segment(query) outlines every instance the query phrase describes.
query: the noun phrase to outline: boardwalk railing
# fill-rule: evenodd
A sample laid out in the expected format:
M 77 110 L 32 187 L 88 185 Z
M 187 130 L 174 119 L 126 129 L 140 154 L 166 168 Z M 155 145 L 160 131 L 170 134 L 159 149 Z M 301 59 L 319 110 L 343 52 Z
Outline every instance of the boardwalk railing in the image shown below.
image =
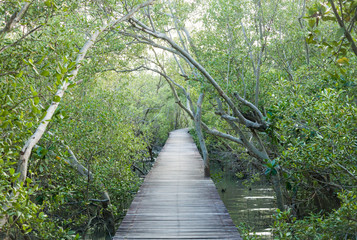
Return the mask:
M 151 170 L 134 199 L 114 238 L 115 240 L 124 239 L 241 239 L 241 238 L 216 190 L 215 186 L 212 180 L 204 177 L 203 168 L 203 161 L 190 135 L 188 134 L 187 129 L 182 129 L 171 132 L 170 136 L 158 157 L 154 166 Z

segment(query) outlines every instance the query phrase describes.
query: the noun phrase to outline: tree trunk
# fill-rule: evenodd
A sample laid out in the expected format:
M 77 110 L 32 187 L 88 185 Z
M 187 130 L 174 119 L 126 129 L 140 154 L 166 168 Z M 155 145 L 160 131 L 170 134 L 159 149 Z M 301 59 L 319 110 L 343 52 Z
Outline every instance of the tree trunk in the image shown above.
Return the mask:
M 20 21 L 28 9 L 31 4 L 31 2 L 25 2 L 23 6 L 19 12 L 18 13 L 16 12 L 12 15 L 10 19 L 6 24 L 6 26 L 2 29 L 0 31 L 0 39 L 4 37 L 5 37 L 6 33 L 10 32 L 13 27 Z
M 20 175 L 15 184 L 15 188 L 17 188 L 21 182 L 24 182 L 26 178 L 28 169 L 28 162 L 33 148 L 38 142 L 42 137 L 58 106 L 60 101 L 68 87 L 72 83 L 76 77 L 81 66 L 80 62 L 83 60 L 87 52 L 93 45 L 100 33 L 113 26 L 120 22 L 126 21 L 131 18 L 133 14 L 141 8 L 151 4 L 156 0 L 150 0 L 138 5 L 134 8 L 127 14 L 117 19 L 105 24 L 99 29 L 94 32 L 81 49 L 75 61 L 77 65 L 75 69 L 70 73 L 71 77 L 68 79 L 64 80 L 57 91 L 51 104 L 46 111 L 46 114 L 33 134 L 26 142 L 20 152 L 20 156 L 17 168 L 17 172 L 21 174 Z M 0 229 L 6 222 L 6 216 L 0 219 Z M 25 10 L 21 10 L 22 15 L 17 15 L 16 19 L 21 18 L 26 11 L 28 7 L 28 5 Z M 3 29 L 0 32 L 0 37 L 7 31 Z M 12 206 L 3 206 L 4 210 L 8 210 L 7 209 Z M 10 198 L 14 197 L 13 193 Z M 10 24 L 8 22 L 9 26 L 14 26 Z M 23 8 L 24 9 L 27 3 L 26 3 Z
M 68 87 L 75 78 L 78 73 L 80 67 L 80 63 L 84 58 L 87 52 L 94 43 L 99 34 L 106 28 L 104 27 L 100 30 L 95 31 L 90 38 L 84 45 L 80 51 L 77 57 L 76 61 L 77 67 L 69 74 L 73 76 L 69 80 L 64 80 L 62 84 L 57 91 L 54 98 L 55 98 L 47 109 L 45 117 L 41 121 L 34 134 L 27 140 L 20 153 L 20 158 L 18 164 L 17 171 L 21 174 L 17 181 L 17 183 L 23 182 L 26 178 L 28 167 L 28 162 L 33 148 L 38 142 L 42 137 L 57 108 L 59 104 L 59 102 L 63 96 Z
M 351 44 L 351 48 L 355 55 L 357 56 L 357 48 L 356 44 L 353 39 L 353 38 L 348 30 L 345 25 L 343 20 L 338 13 L 334 3 L 333 0 L 329 0 L 330 3 L 334 14 L 340 27 L 344 29 L 344 34 L 347 39 L 350 43 Z M 341 12 L 342 14 L 342 10 L 341 8 Z
M 201 122 L 202 108 L 202 104 L 204 96 L 204 95 L 205 94 L 201 93 L 197 102 L 197 111 L 194 119 L 195 123 L 196 130 L 200 145 L 202 152 L 204 164 L 204 176 L 206 177 L 210 177 L 210 173 L 209 158 L 208 153 L 205 142 L 204 137 L 202 133 Z
M 274 176 L 272 176 L 272 180 L 273 188 L 275 192 L 277 201 L 277 207 L 282 211 L 284 211 L 284 200 L 283 195 L 281 189 L 280 180 L 278 175 Z
M 133 9 L 126 15 L 118 19 L 113 21 L 108 24 L 104 24 L 100 29 L 95 31 L 91 36 L 89 40 L 87 40 L 77 56 L 76 61 L 77 67 L 69 74 L 73 76 L 69 80 L 64 80 L 62 84 L 58 90 L 55 95 L 55 99 L 47 110 L 44 118 L 42 119 L 40 124 L 33 135 L 29 138 L 22 149 L 20 153 L 20 157 L 17 170 L 21 174 L 16 183 L 22 182 L 25 180 L 27 173 L 28 165 L 28 161 L 30 157 L 33 148 L 38 142 L 42 137 L 58 106 L 60 101 L 68 87 L 71 83 L 76 77 L 78 73 L 79 69 L 81 65 L 80 63 L 84 58 L 87 52 L 93 45 L 100 33 L 113 26 L 120 22 L 128 20 L 133 14 L 141 8 L 150 4 L 155 0 L 150 0 L 139 5 Z
M 81 164 L 77 159 L 75 155 L 69 147 L 65 145 L 65 146 L 67 150 L 70 155 L 70 160 L 64 159 L 71 167 L 75 168 L 80 175 L 89 179 L 89 181 L 93 181 L 94 179 L 92 172 L 90 171 Z M 102 198 L 100 201 L 101 201 L 104 208 L 106 208 L 110 203 L 110 198 L 108 193 L 103 183 L 99 182 L 101 190 L 102 190 L 101 194 Z

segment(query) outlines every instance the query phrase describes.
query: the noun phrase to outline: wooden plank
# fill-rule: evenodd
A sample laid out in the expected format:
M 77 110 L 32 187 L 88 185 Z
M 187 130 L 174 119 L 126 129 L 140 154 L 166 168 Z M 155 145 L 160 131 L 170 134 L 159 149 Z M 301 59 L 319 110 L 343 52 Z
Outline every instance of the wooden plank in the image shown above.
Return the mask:
M 131 205 L 114 238 L 115 240 L 124 239 L 241 239 L 241 238 L 216 190 L 214 183 L 210 178 L 203 177 L 203 161 L 190 135 L 188 134 L 187 129 L 182 129 L 171 132 L 170 136 L 158 157 L 153 168 L 147 176 Z

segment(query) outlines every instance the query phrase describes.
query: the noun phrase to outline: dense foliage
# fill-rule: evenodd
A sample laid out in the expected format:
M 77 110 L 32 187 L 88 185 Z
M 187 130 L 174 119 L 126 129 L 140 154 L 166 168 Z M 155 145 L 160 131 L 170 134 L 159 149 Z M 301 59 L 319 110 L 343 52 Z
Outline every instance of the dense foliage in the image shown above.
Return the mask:
M 57 89 L 71 77 L 71 72 L 76 66 L 75 60 L 79 50 L 93 30 L 99 26 L 103 15 L 107 20 L 112 17 L 104 11 L 123 12 L 123 8 L 115 8 L 116 2 L 103 2 L 98 5 L 81 1 L 33 1 L 17 26 L 1 33 L 0 57 L 1 61 L 0 76 L 1 101 L 0 122 L 0 149 L 1 187 L 0 202 L 1 218 L 7 222 L 1 225 L 1 238 L 20 239 L 68 239 L 77 238 L 96 229 L 101 229 L 112 234 L 119 219 L 123 217 L 141 181 L 141 177 L 147 173 L 155 156 L 155 150 L 165 142 L 168 131 L 175 127 L 175 119 L 165 119 L 169 112 L 175 112 L 177 108 L 162 84 L 159 80 L 150 81 L 138 75 L 123 75 L 113 74 L 113 67 L 122 68 L 127 66 L 123 58 L 119 64 L 117 54 L 125 48 L 125 41 L 114 42 L 109 38 L 102 37 L 96 47 L 84 61 L 77 77 L 78 81 L 71 83 L 69 93 L 62 98 L 55 96 Z M 48 108 L 53 102 L 60 103 L 51 120 L 44 135 L 32 150 L 28 172 L 25 182 L 18 181 L 19 175 L 16 169 L 21 149 L 26 141 L 37 128 Z M 27 3 L 18 1 L 2 1 L 1 6 L 1 30 Z M 85 168 L 87 176 L 78 171 L 78 165 L 73 165 L 73 156 L 79 162 L 79 166 Z M 103 198 L 103 191 L 110 195 L 110 206 Z M 156 101 L 150 98 L 152 89 L 156 89 Z M 167 105 L 162 105 L 157 99 L 166 99 Z M 143 48 L 130 49 L 133 54 Z
M 233 174 L 240 178 L 256 178 L 253 172 L 272 184 L 276 193 L 278 209 L 272 231 L 275 239 L 356 239 L 357 127 L 356 89 L 357 63 L 357 1 L 322 0 L 306 1 L 215 0 L 205 1 L 105 1 L 57 0 L 37 1 L 6 0 L 0 2 L 0 194 L 1 238 L 18 239 L 77 239 L 96 228 L 102 228 L 111 233 L 129 205 L 133 194 L 141 183 L 141 177 L 147 173 L 158 149 L 163 145 L 170 130 L 190 126 L 196 130 L 195 137 L 204 157 L 205 167 L 209 170 L 206 146 L 211 160 L 230 161 Z

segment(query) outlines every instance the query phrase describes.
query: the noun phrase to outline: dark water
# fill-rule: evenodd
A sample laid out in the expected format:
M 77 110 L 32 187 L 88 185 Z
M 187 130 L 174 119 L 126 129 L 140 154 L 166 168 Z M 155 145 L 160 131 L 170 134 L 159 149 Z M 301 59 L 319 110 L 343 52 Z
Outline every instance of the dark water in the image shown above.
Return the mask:
M 243 180 L 238 181 L 231 177 L 223 177 L 222 179 L 216 182 L 217 189 L 235 225 L 238 226 L 244 223 L 251 228 L 252 228 L 256 235 L 260 236 L 261 239 L 271 239 L 270 231 L 270 227 L 272 223 L 272 216 L 275 212 L 276 209 L 274 193 L 271 187 L 261 182 L 259 183 L 255 183 L 249 186 L 243 184 Z

